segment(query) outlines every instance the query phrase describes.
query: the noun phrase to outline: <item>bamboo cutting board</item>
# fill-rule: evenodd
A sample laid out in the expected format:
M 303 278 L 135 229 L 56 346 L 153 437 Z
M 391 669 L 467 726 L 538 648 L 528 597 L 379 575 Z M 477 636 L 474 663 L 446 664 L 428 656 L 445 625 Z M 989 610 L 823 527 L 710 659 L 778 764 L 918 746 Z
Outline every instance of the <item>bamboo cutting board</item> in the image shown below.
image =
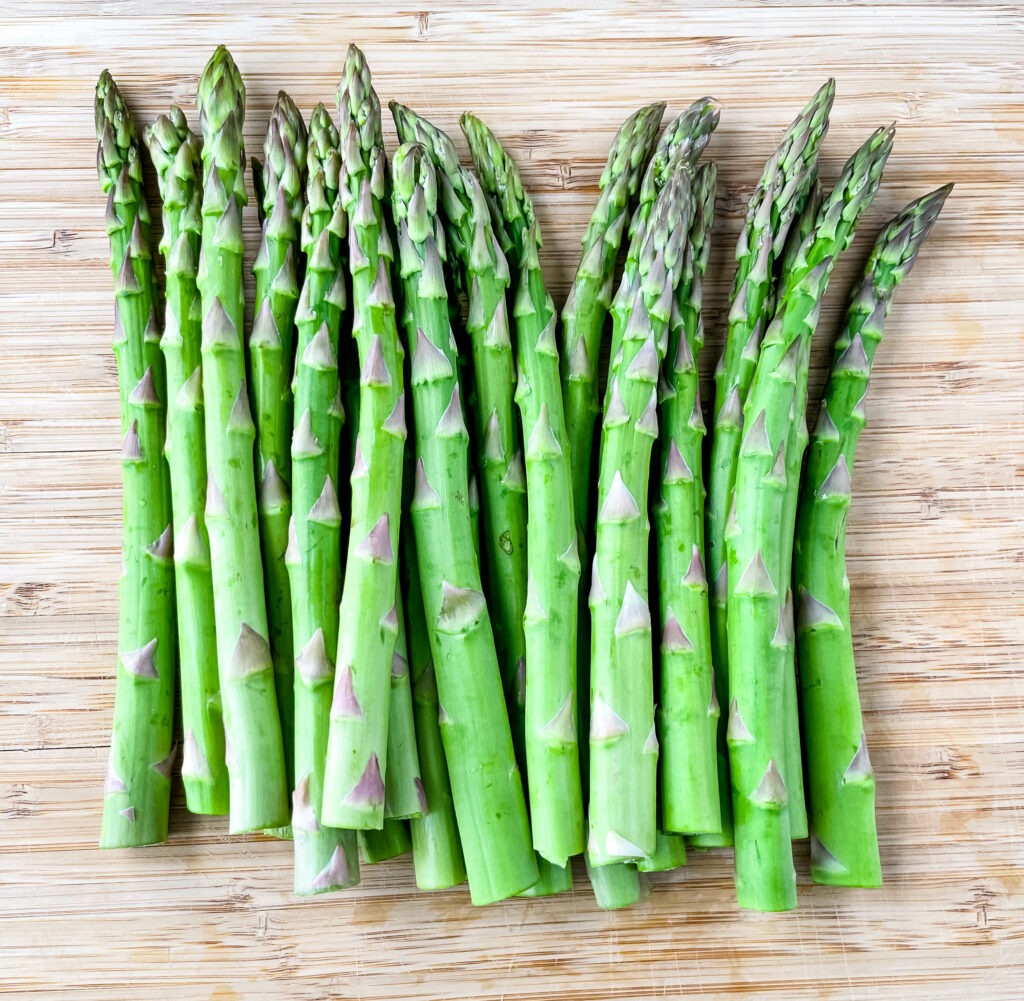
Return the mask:
M 115 999 L 562 998 L 1014 999 L 1024 996 L 1024 635 L 1022 509 L 1024 498 L 1024 74 L 1024 11 L 1019 3 L 713 3 L 662 10 L 641 2 L 602 12 L 489 4 L 421 11 L 366 2 L 311 14 L 261 0 L 217 4 L 40 2 L 0 2 L 0 793 L 0 993 L 19 998 Z M 118 78 L 141 126 L 175 100 L 193 115 L 197 73 L 218 41 L 230 46 L 248 83 L 247 148 L 258 153 L 276 89 L 286 87 L 307 114 L 318 99 L 331 103 L 348 41 L 365 47 L 382 100 L 397 97 L 452 130 L 466 107 L 486 119 L 518 158 L 546 235 L 544 263 L 556 296 L 567 287 L 607 146 L 619 122 L 638 105 L 664 97 L 672 115 L 706 92 L 723 102 L 722 124 L 708 152 L 720 162 L 718 220 L 707 288 L 708 373 L 721 345 L 733 248 L 746 197 L 786 124 L 829 74 L 839 90 L 820 171 L 827 184 L 870 129 L 896 119 L 897 141 L 880 193 L 837 271 L 819 329 L 812 408 L 845 295 L 878 227 L 908 200 L 950 180 L 958 184 L 913 274 L 898 296 L 872 381 L 869 427 L 860 445 L 849 539 L 852 598 L 867 733 L 878 778 L 879 827 L 886 888 L 876 892 L 811 886 L 804 844 L 797 847 L 800 910 L 779 916 L 737 911 L 728 852 L 694 853 L 687 868 L 653 878 L 651 898 L 628 912 L 600 913 L 581 870 L 573 895 L 471 908 L 466 892 L 416 893 L 409 859 L 366 868 L 360 889 L 303 902 L 290 895 L 290 847 L 276 840 L 227 838 L 223 820 L 190 817 L 177 790 L 167 846 L 102 854 L 96 847 L 113 696 L 120 508 L 116 374 L 110 349 L 112 293 L 94 153 L 91 88 L 104 65 Z M 257 248 L 250 205 L 248 256 Z

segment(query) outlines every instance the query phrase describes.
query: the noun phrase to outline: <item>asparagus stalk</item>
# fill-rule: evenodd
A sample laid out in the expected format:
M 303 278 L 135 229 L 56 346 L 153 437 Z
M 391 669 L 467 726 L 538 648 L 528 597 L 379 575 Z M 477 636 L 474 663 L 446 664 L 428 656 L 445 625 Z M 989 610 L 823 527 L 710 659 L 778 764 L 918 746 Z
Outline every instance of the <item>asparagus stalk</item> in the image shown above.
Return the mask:
M 293 320 L 297 330 L 294 377 L 286 398 L 297 414 L 291 438 L 291 517 L 285 563 L 289 573 L 294 665 L 294 747 L 296 780 L 293 794 L 294 884 L 296 894 L 308 895 L 356 885 L 360 877 L 355 833 L 325 826 L 322 815 L 324 768 L 335 667 L 328 652 L 338 649 L 343 514 L 336 489 L 345 414 L 340 399 L 338 356 L 343 315 L 347 302 L 344 249 L 348 220 L 339 195 L 338 133 L 322 103 L 313 112 L 310 129 L 306 207 L 301 225 L 308 264 Z M 263 309 L 268 334 L 276 323 L 266 300 Z
M 794 559 L 794 584 L 800 599 L 800 620 L 797 628 L 811 813 L 811 875 L 816 883 L 869 887 L 882 885 L 874 811 L 875 783 L 862 722 L 850 629 L 849 586 L 845 572 L 845 529 L 850 500 L 850 478 L 858 436 L 865 424 L 864 402 L 870 371 L 896 288 L 908 274 L 952 187 L 947 185 L 909 204 L 879 234 L 862 280 L 851 296 L 844 330 L 835 344 L 833 365 L 810 444 L 806 473 L 801 490 Z
M 787 809 L 789 816 L 791 837 L 794 841 L 808 836 L 806 801 L 804 791 L 800 725 L 795 656 L 795 636 L 791 579 L 793 539 L 803 453 L 807 442 L 806 403 L 810 345 L 808 341 L 798 362 L 793 419 L 786 445 L 786 488 L 779 528 L 781 561 L 780 579 L 787 587 L 781 613 L 784 619 L 783 714 L 785 748 L 783 774 L 787 784 Z M 789 234 L 776 279 L 777 290 L 784 290 L 798 261 L 801 246 L 814 227 L 824 196 L 819 183 L 815 181 L 801 212 Z
M 740 906 L 760 910 L 787 910 L 797 904 L 785 770 L 784 678 L 786 637 L 780 521 L 784 515 L 787 472 L 786 451 L 792 426 L 802 409 L 796 397 L 802 367 L 836 257 L 850 242 L 858 216 L 874 197 L 892 142 L 893 130 L 879 130 L 851 157 L 835 187 L 819 212 L 815 226 L 797 253 L 773 321 L 766 334 L 744 409 L 745 433 L 737 464 L 734 505 L 728 530 L 729 712 L 728 736 L 735 826 L 737 895 Z
M 406 821 L 395 818 L 386 818 L 381 829 L 358 830 L 357 834 L 360 852 L 365 863 L 374 864 L 402 856 L 410 852 L 412 848 L 408 825 Z
M 648 488 L 652 445 L 658 433 L 656 384 L 661 360 L 665 351 L 676 284 L 680 278 L 691 211 L 690 165 L 681 158 L 657 199 L 646 224 L 642 223 L 634 236 L 636 273 L 625 272 L 611 310 L 622 349 L 613 357 L 601 436 L 595 552 L 590 597 L 592 623 L 589 828 L 588 859 L 592 866 L 653 856 L 656 846 L 656 786 L 658 743 L 655 731 L 650 612 L 648 602 Z
M 411 513 L 421 577 L 421 589 L 438 688 L 440 726 L 473 903 L 493 902 L 528 888 L 537 878 L 522 787 L 514 755 L 492 631 L 481 583 L 469 512 L 468 434 L 464 423 L 442 263 L 443 233 L 436 215 L 437 177 L 423 146 L 406 143 L 396 153 L 393 168 L 393 209 L 397 224 L 408 336 L 415 341 L 410 370 L 416 433 L 416 484 Z
M 292 400 L 291 380 L 295 355 L 294 321 L 302 277 L 299 235 L 305 199 L 304 185 L 307 155 L 307 131 L 301 115 L 288 95 L 281 91 L 273 108 L 264 145 L 264 162 L 261 175 L 262 239 L 253 269 L 256 279 L 255 319 L 249 346 L 252 403 L 256 430 L 257 473 L 259 480 L 258 509 L 271 650 L 274 663 L 276 691 L 290 787 L 294 785 L 295 745 L 292 616 L 288 571 L 285 561 L 290 516 Z
M 421 776 L 417 749 L 408 658 L 408 637 L 401 590 L 397 587 L 395 605 L 398 618 L 398 630 L 392 662 L 388 733 L 388 770 L 385 779 L 385 818 L 407 819 L 421 817 L 425 809 L 425 793 Z
M 817 157 L 827 129 L 835 88 L 830 79 L 814 96 L 789 127 L 764 169 L 758 185 L 750 199 L 736 250 L 737 265 L 730 302 L 729 325 L 725 348 L 715 372 L 714 418 L 708 473 L 708 494 L 705 508 L 706 530 L 706 569 L 710 587 L 710 611 L 712 654 L 718 700 L 721 706 L 728 706 L 728 647 L 726 627 L 727 582 L 725 528 L 733 493 L 741 439 L 743 407 L 757 361 L 761 336 L 772 314 L 773 297 L 771 285 L 773 262 L 782 253 L 792 221 L 798 215 L 817 176 Z M 722 818 L 722 834 L 695 837 L 692 842 L 701 847 L 732 844 L 733 836 L 725 716 L 721 717 L 718 728 L 719 787 Z
M 587 546 L 593 526 L 591 512 L 593 432 L 598 409 L 597 390 L 599 355 L 612 295 L 612 279 L 627 220 L 653 148 L 664 105 L 656 104 L 640 109 L 625 122 L 616 135 L 599 183 L 601 193 L 585 234 L 580 264 L 562 313 L 564 346 L 561 375 L 566 427 L 569 435 L 578 544 L 582 562 L 589 560 Z M 642 892 L 635 864 L 621 863 L 587 869 L 600 908 L 617 908 L 637 902 Z M 578 706 L 582 780 L 585 787 L 589 784 L 588 749 L 585 738 L 589 728 L 589 628 L 577 628 L 577 688 L 588 695 Z M 679 119 L 669 129 L 660 152 L 671 154 L 679 140 Z M 586 595 L 580 590 L 577 605 L 578 624 L 586 624 L 589 611 Z
M 722 831 L 716 749 L 719 711 L 711 662 L 708 592 L 703 565 L 704 547 L 702 446 L 705 430 L 701 409 L 697 360 L 703 344 L 702 281 L 708 260 L 717 176 L 714 162 L 699 167 L 693 181 L 694 210 L 669 330 L 667 358 L 659 405 L 661 458 L 660 494 L 655 510 L 661 628 L 660 687 L 661 799 L 662 821 L 665 830 L 692 833 Z
M 202 226 L 199 143 L 180 108 L 172 107 L 168 116 L 162 116 L 146 130 L 144 137 L 156 169 L 163 206 L 163 231 L 160 248 L 165 260 L 166 298 L 164 333 L 160 343 L 166 366 L 168 408 L 165 453 L 169 467 L 175 540 L 174 553 L 181 705 L 184 735 L 182 775 L 189 811 L 199 814 L 226 814 L 229 809 L 228 782 L 218 672 L 213 594 L 208 539 L 205 520 L 206 469 L 201 374 L 201 316 L 196 276 Z
M 525 770 L 525 705 L 521 697 L 525 690 L 521 680 L 525 670 L 525 638 L 523 623 L 527 589 L 526 488 L 520 430 L 514 407 L 515 368 L 506 307 L 509 272 L 506 260 L 497 243 L 486 199 L 475 175 L 460 165 L 455 147 L 448 135 L 404 106 L 392 101 L 390 107 L 402 142 L 423 142 L 438 177 L 440 207 L 454 273 L 467 291 L 469 307 L 467 325 L 472 356 L 472 371 L 476 405 L 469 408 L 480 476 L 483 531 L 481 562 L 517 757 Z
M 527 591 L 526 528 L 526 485 L 520 431 L 514 412 L 515 373 L 505 296 L 509 282 L 508 264 L 497 241 L 486 196 L 473 172 L 461 168 L 453 142 L 445 133 L 404 106 L 392 103 L 391 107 L 401 139 L 422 141 L 438 175 L 447 245 L 458 261 L 453 271 L 457 286 L 468 289 L 468 326 L 473 368 L 464 374 L 474 389 L 469 406 L 483 487 L 483 524 L 482 561 L 515 751 L 522 772 L 526 769 L 525 704 L 525 635 L 523 623 Z M 541 896 L 571 889 L 571 870 L 553 865 L 538 854 L 539 880 L 521 895 Z M 478 537 L 475 478 L 471 478 L 469 499 L 473 536 Z
M 119 586 L 120 607 L 115 702 L 109 763 L 104 787 L 103 818 L 100 845 L 103 849 L 163 843 L 167 839 L 174 703 L 175 637 L 171 515 L 167 468 L 162 452 L 164 437 L 163 369 L 155 334 L 154 299 L 148 216 L 142 184 L 141 158 L 132 119 L 110 74 L 104 70 L 97 82 L 95 104 L 98 173 L 103 191 L 108 195 L 106 218 L 115 296 L 115 351 L 121 396 L 123 503 L 123 568 Z
M 421 816 L 409 821 L 417 887 L 423 890 L 444 889 L 464 883 L 466 875 L 439 725 L 437 688 L 422 598 L 415 545 L 409 527 L 405 525 L 401 550 L 402 590 L 405 595 L 406 629 L 416 739 L 425 803 Z
M 249 409 L 242 338 L 243 309 L 241 206 L 245 203 L 242 134 L 246 91 L 239 72 L 227 49 L 220 45 L 203 70 L 198 89 L 204 177 L 202 241 L 198 275 L 203 321 L 201 354 L 208 478 L 206 512 L 210 543 L 220 681 L 224 718 L 230 791 L 230 831 L 236 833 L 283 826 L 288 823 L 287 776 L 269 643 L 259 535 L 253 456 L 255 430 Z
M 485 194 L 499 207 L 512 244 L 517 283 L 513 310 L 519 378 L 515 396 L 520 412 L 526 462 L 527 503 L 530 514 L 527 526 L 527 599 L 523 619 L 526 642 L 526 753 L 533 843 L 538 853 L 555 867 L 564 867 L 569 857 L 584 850 L 583 815 L 576 721 L 576 606 L 580 569 L 573 503 L 568 435 L 564 420 L 555 329 L 557 319 L 539 264 L 540 235 L 529 196 L 523 191 L 517 168 L 487 127 L 472 115 L 463 115 L 462 123 Z
M 341 621 L 324 790 L 324 819 L 330 826 L 377 830 L 383 825 L 392 657 L 398 625 L 394 600 L 405 437 L 404 350 L 398 335 L 389 271 L 393 253 L 384 218 L 386 171 L 379 104 L 362 51 L 353 45 L 349 48 L 339 98 L 342 138 L 342 200 L 350 219 L 349 256 L 353 287 L 353 328 L 358 347 L 360 370 L 358 433 L 351 480 L 351 526 L 340 612 Z

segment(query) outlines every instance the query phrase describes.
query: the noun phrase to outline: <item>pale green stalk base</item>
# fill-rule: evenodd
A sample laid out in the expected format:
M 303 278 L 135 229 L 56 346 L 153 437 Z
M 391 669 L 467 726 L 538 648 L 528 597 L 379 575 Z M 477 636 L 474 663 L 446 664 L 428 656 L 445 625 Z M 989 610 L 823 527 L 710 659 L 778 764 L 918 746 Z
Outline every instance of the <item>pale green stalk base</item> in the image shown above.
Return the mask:
M 368 864 L 374 864 L 396 858 L 409 853 L 412 849 L 408 825 L 405 821 L 397 819 L 386 819 L 381 830 L 358 830 L 358 844 L 363 861 Z
M 685 841 L 682 835 L 657 831 L 655 851 L 649 856 L 637 862 L 637 869 L 641 872 L 649 872 L 668 871 L 684 866 L 687 861 Z

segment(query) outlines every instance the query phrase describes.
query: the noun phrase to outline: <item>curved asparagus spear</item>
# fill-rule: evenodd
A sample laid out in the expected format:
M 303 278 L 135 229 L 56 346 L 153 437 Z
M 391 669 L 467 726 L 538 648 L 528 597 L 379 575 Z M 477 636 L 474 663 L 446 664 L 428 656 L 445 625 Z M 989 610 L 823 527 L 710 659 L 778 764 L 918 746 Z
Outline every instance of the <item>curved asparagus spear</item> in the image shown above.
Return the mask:
M 467 289 L 469 307 L 467 325 L 474 363 L 466 381 L 474 385 L 469 406 L 484 488 L 482 562 L 515 750 L 521 769 L 526 769 L 525 704 L 525 637 L 523 621 L 527 594 L 526 487 L 519 423 L 515 418 L 513 400 L 515 372 L 505 299 L 510 277 L 507 262 L 497 240 L 486 197 L 474 173 L 461 167 L 453 143 L 446 134 L 402 105 L 391 105 L 401 139 L 422 141 L 437 171 L 448 246 L 457 257 L 456 284 Z M 571 870 L 553 865 L 538 854 L 539 880 L 521 895 L 540 896 L 571 889 Z M 475 477 L 470 479 L 470 509 L 474 538 L 477 534 Z
M 211 555 L 219 665 L 230 787 L 230 830 L 234 833 L 282 826 L 288 823 L 287 778 L 269 642 L 259 538 L 253 456 L 254 430 L 246 386 L 242 335 L 243 309 L 241 206 L 245 203 L 242 134 L 246 93 L 238 70 L 228 51 L 220 45 L 202 72 L 198 89 L 204 175 L 202 244 L 198 275 L 203 321 L 202 362 L 208 478 L 206 508 Z
M 519 378 L 515 398 L 520 410 L 526 459 L 527 502 L 530 513 L 527 528 L 528 587 L 523 621 L 526 641 L 526 755 L 533 843 L 538 853 L 556 867 L 564 867 L 569 857 L 583 850 L 583 814 L 576 725 L 576 605 L 580 568 L 573 505 L 569 444 L 563 414 L 554 304 L 546 291 L 539 261 L 540 236 L 531 201 L 522 188 L 517 169 L 488 128 L 471 115 L 461 119 L 485 193 L 499 206 L 512 243 L 517 282 L 513 309 Z
M 660 688 L 661 796 L 662 824 L 666 830 L 692 833 L 721 831 L 721 819 L 716 750 L 719 712 L 711 660 L 707 585 L 703 565 L 704 549 L 702 447 L 705 430 L 701 409 L 697 360 L 703 344 L 702 281 L 708 260 L 717 176 L 715 163 L 703 164 L 692 181 L 694 209 L 669 334 L 666 363 L 659 407 L 661 458 L 659 502 L 655 505 L 661 628 Z
M 270 643 L 274 664 L 276 691 L 289 779 L 289 788 L 293 787 L 295 754 L 292 617 L 288 570 L 284 561 L 290 513 L 292 401 L 291 382 L 295 352 L 294 320 L 302 273 L 299 244 L 299 230 L 303 214 L 307 143 L 305 122 L 289 96 L 281 90 L 273 108 L 264 145 L 264 161 L 261 180 L 263 221 L 261 243 L 253 268 L 256 279 L 255 319 L 249 343 L 251 394 L 255 422 L 259 518 Z
M 405 437 L 404 350 L 398 335 L 390 274 L 393 252 L 384 219 L 386 168 L 379 104 L 363 54 L 354 44 L 349 48 L 338 98 L 341 115 L 343 184 L 341 197 L 350 219 L 349 256 L 353 287 L 353 325 L 361 368 L 356 453 L 352 471 L 351 527 L 340 613 L 341 621 L 324 793 L 324 820 L 333 827 L 376 829 L 383 824 L 391 668 L 398 619 L 394 604 Z
M 758 185 L 748 203 L 746 217 L 736 248 L 737 265 L 730 302 L 729 325 L 725 348 L 715 373 L 715 395 L 706 505 L 706 569 L 710 587 L 711 644 L 718 699 L 723 708 L 728 704 L 728 649 L 726 629 L 727 585 L 725 527 L 732 496 L 741 437 L 743 407 L 757 361 L 761 336 L 772 314 L 771 279 L 774 259 L 782 253 L 792 220 L 797 216 L 816 178 L 818 153 L 826 131 L 836 85 L 830 79 L 814 96 L 785 132 L 780 144 L 765 167 Z M 693 842 L 701 847 L 732 843 L 732 813 L 730 801 L 725 716 L 721 716 L 718 729 L 719 784 L 722 818 L 722 835 L 698 836 Z
M 862 280 L 851 296 L 844 330 L 835 345 L 833 365 L 810 444 L 807 468 L 801 492 L 794 558 L 794 585 L 799 595 L 800 619 L 796 634 L 800 660 L 803 720 L 806 738 L 811 820 L 811 875 L 816 883 L 855 886 L 880 886 L 881 876 L 874 812 L 874 781 L 862 721 L 850 631 L 849 586 L 845 573 L 845 529 L 850 500 L 850 478 L 858 435 L 865 424 L 864 403 L 870 370 L 895 290 L 909 272 L 952 186 L 947 185 L 911 203 L 880 231 Z
M 470 339 L 476 406 L 470 408 L 481 488 L 483 532 L 482 566 L 517 756 L 525 769 L 525 706 L 520 697 L 524 686 L 516 681 L 525 669 L 525 638 L 522 621 L 527 591 L 526 489 L 520 429 L 514 406 L 515 367 L 506 306 L 509 269 L 495 236 L 486 199 L 475 175 L 461 166 L 451 137 L 406 107 L 393 101 L 390 106 L 401 141 L 422 141 L 438 175 L 440 205 L 448 248 L 458 266 L 454 269 L 468 293 L 467 331 Z
M 213 594 L 208 539 L 205 520 L 206 471 L 201 374 L 201 318 L 196 276 L 202 226 L 199 143 L 180 108 L 172 107 L 168 116 L 162 116 L 145 131 L 145 140 L 156 168 L 163 205 L 163 232 L 160 248 L 165 260 L 166 312 L 161 346 L 166 364 L 168 410 L 165 452 L 169 468 L 175 537 L 174 556 L 181 702 L 184 737 L 182 776 L 189 811 L 199 814 L 226 814 L 229 809 L 228 784 L 218 672 Z
M 656 788 L 658 741 L 655 735 L 651 619 L 648 602 L 648 523 L 646 518 L 651 450 L 657 434 L 657 383 L 660 363 L 665 351 L 676 283 L 680 277 L 691 210 L 690 166 L 683 160 L 662 190 L 646 224 L 641 224 L 634 237 L 638 267 L 634 277 L 625 272 L 611 309 L 623 348 L 613 360 L 602 428 L 599 468 L 596 543 L 590 595 L 592 624 L 589 825 L 588 860 L 593 866 L 654 855 L 656 844 Z
M 782 772 L 787 784 L 787 809 L 789 816 L 791 837 L 794 841 L 808 836 L 806 801 L 804 791 L 800 725 L 795 656 L 795 638 L 791 581 L 793 539 L 803 453 L 807 441 L 806 404 L 810 346 L 808 341 L 798 363 L 793 418 L 786 446 L 786 488 L 779 528 L 781 563 L 779 578 L 787 586 L 781 611 L 784 620 L 783 715 L 785 748 Z M 815 226 L 824 196 L 819 184 L 815 181 L 802 210 L 790 232 L 778 271 L 777 292 L 785 289 L 799 260 L 800 247 Z
M 437 680 L 440 725 L 473 903 L 492 902 L 526 889 L 537 880 L 522 787 L 516 765 L 486 602 L 482 591 L 469 511 L 468 442 L 457 377 L 457 358 L 451 333 L 442 261 L 444 242 L 436 211 L 436 175 L 422 145 L 406 143 L 395 153 L 393 203 L 398 232 L 408 335 L 416 340 L 410 369 L 416 432 L 416 485 L 411 512 L 421 576 L 421 589 Z
M 574 510 L 581 546 L 588 540 L 593 433 L 598 410 L 598 361 L 613 291 L 613 276 L 628 217 L 654 146 L 665 105 L 659 102 L 639 109 L 622 124 L 614 140 L 598 185 L 601 192 L 583 238 L 580 263 L 561 314 L 563 328 L 561 368 L 563 402 L 570 447 L 574 497 Z
M 416 742 L 420 765 L 425 806 L 420 817 L 411 819 L 409 823 L 417 888 L 422 890 L 445 889 L 465 882 L 466 875 L 439 725 L 437 688 L 422 598 L 415 542 L 407 524 L 403 529 L 403 543 L 401 550 L 402 591 L 405 596 L 409 674 L 411 679 Z
M 148 213 L 145 205 L 139 149 L 131 117 L 110 74 L 104 71 L 97 82 L 95 104 L 98 172 L 102 188 L 108 195 L 106 215 L 115 295 L 115 350 L 122 404 L 123 544 L 115 702 L 109 761 L 104 790 L 101 848 L 119 848 L 166 841 L 170 790 L 175 656 L 171 514 L 167 471 L 162 452 L 164 437 L 163 370 L 150 331 L 155 331 Z
M 296 313 L 295 375 L 288 395 L 297 415 L 291 441 L 292 512 L 285 563 L 289 572 L 294 665 L 295 787 L 293 795 L 294 889 L 301 896 L 355 885 L 360 881 L 356 835 L 324 825 L 322 817 L 324 768 L 335 667 L 330 654 L 337 649 L 341 587 L 342 514 L 336 488 L 345 415 L 340 400 L 338 361 L 339 340 L 346 300 L 344 248 L 348 220 L 339 195 L 338 133 L 322 103 L 311 117 L 308 195 L 302 228 L 308 263 Z M 274 322 L 265 304 L 264 315 Z
M 645 171 L 640 188 L 638 203 L 630 221 L 628 251 L 623 271 L 631 282 L 635 279 L 638 267 L 637 255 L 643 243 L 635 238 L 648 227 L 655 200 L 674 171 L 682 162 L 693 167 L 706 147 L 720 120 L 720 107 L 713 98 L 704 97 L 696 100 L 667 127 Z M 615 359 L 621 346 L 622 332 L 613 325 L 610 358 Z
M 784 513 L 787 470 L 786 450 L 792 426 L 802 407 L 796 397 L 800 373 L 836 257 L 850 242 L 858 216 L 874 197 L 892 142 L 892 130 L 879 130 L 851 157 L 830 196 L 819 211 L 815 226 L 797 253 L 775 317 L 766 334 L 744 409 L 745 433 L 737 464 L 733 511 L 728 531 L 729 710 L 728 737 L 735 826 L 737 896 L 740 906 L 761 910 L 787 910 L 797 904 L 785 770 L 784 680 L 786 632 L 783 599 L 780 521 Z

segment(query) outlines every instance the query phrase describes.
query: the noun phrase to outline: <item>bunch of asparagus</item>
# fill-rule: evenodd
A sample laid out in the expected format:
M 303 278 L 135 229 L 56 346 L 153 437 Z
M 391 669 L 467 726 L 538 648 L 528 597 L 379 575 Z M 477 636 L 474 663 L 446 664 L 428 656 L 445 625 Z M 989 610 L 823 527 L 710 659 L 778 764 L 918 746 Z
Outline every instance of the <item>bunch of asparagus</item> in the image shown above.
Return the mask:
M 107 202 L 123 439 L 124 529 L 117 686 L 101 845 L 114 848 L 166 841 L 177 688 L 184 744 L 181 773 L 191 812 L 230 815 L 229 829 L 293 839 L 295 893 L 314 894 L 357 885 L 360 866 L 411 852 L 421 889 L 468 884 L 474 904 L 570 889 L 573 857 L 582 854 L 600 907 L 623 907 L 642 897 L 646 873 L 685 865 L 687 848 L 735 844 L 737 897 L 742 907 L 776 911 L 796 906 L 792 840 L 810 835 L 812 879 L 841 886 L 880 884 L 873 783 L 854 670 L 843 548 L 852 463 L 872 362 L 895 289 L 909 272 L 950 188 L 914 201 L 882 230 L 850 305 L 813 435 L 805 423 L 810 346 L 831 272 L 875 194 L 893 142 L 892 128 L 872 133 L 825 196 L 816 177 L 835 87 L 826 83 L 788 129 L 748 203 L 708 437 L 700 395 L 702 291 L 714 222 L 716 164 L 700 159 L 720 119 L 716 102 L 698 99 L 657 138 L 665 105 L 644 106 L 621 125 L 608 157 L 574 281 L 560 315 L 545 286 L 539 222 L 515 164 L 483 121 L 463 116 L 473 167 L 462 165 L 451 137 L 406 106 L 390 104 L 401 144 L 387 163 L 379 103 L 363 53 L 351 45 L 338 95 L 338 122 L 319 104 L 307 124 L 288 94 L 279 94 L 252 178 L 261 226 L 252 327 L 245 331 L 242 213 L 246 203 L 243 78 L 225 47 L 216 50 L 198 81 L 199 136 L 177 107 L 144 130 L 162 203 L 165 318 L 159 323 L 141 150 L 128 109 L 108 72 L 96 86 L 97 167 Z

